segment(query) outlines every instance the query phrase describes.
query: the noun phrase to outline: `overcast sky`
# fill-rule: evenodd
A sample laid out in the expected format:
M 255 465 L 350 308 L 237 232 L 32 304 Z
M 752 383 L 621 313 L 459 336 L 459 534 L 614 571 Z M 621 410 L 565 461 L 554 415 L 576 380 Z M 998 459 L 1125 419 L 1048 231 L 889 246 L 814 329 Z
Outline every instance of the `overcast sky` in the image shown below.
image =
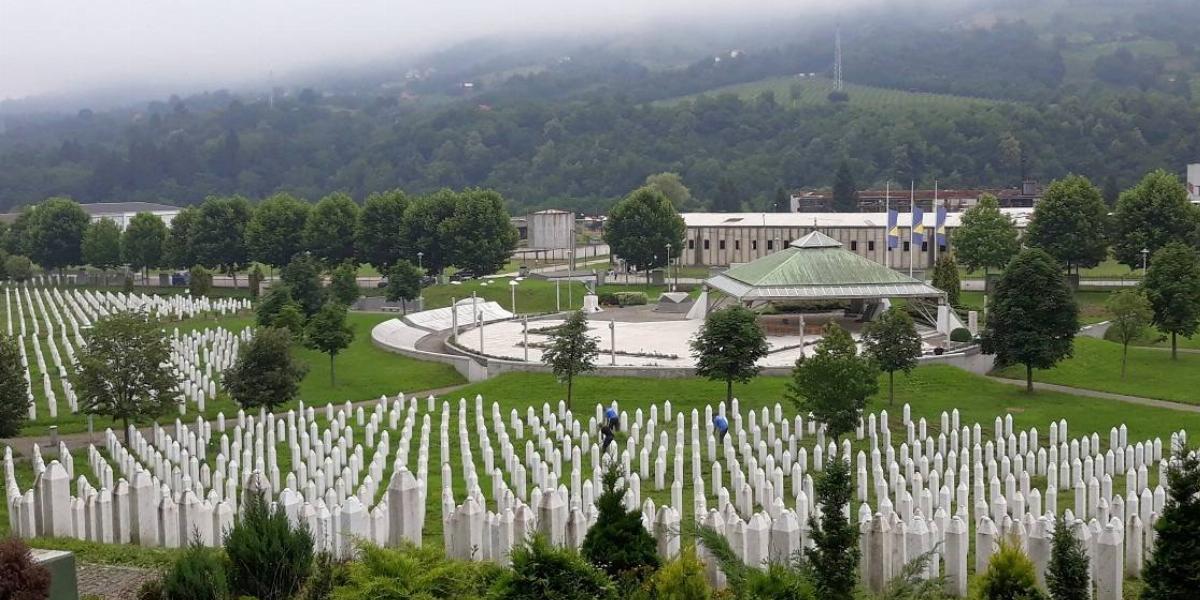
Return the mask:
M 155 87 L 181 85 L 193 90 L 208 86 L 232 86 L 245 82 L 265 83 L 272 70 L 278 78 L 306 67 L 345 64 L 435 47 L 490 33 L 527 33 L 598 32 L 614 28 L 628 29 L 681 14 L 691 18 L 743 16 L 747 13 L 790 14 L 829 5 L 836 0 L 505 0 L 325 0 L 0 0 L 0 99 L 82 90 L 131 82 Z M 836 5 L 859 4 L 869 0 L 839 0 Z

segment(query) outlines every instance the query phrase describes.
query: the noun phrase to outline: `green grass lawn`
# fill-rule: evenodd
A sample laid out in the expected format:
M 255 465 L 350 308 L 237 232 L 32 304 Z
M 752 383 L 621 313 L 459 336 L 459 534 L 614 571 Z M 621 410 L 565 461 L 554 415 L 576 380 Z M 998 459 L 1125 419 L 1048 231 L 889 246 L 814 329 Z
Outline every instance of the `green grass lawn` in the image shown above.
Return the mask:
M 1085 325 L 1097 323 L 1107 320 L 1109 316 L 1105 304 L 1112 291 L 1084 290 L 1076 291 L 1075 297 L 1079 307 L 1079 320 L 1081 325 Z M 960 291 L 960 304 L 968 310 L 980 311 L 980 318 L 982 323 L 983 317 L 984 293 L 980 291 Z
M 1080 270 L 1080 279 L 1140 279 L 1142 275 L 1141 269 L 1132 269 L 1111 257 L 1095 267 Z M 984 279 L 983 270 L 969 271 L 961 267 L 959 271 L 961 279 Z M 994 271 L 991 275 L 998 275 Z
M 1200 405 L 1200 355 L 1182 352 L 1177 360 L 1172 360 L 1168 352 L 1134 347 L 1129 348 L 1126 378 L 1120 375 L 1121 345 L 1116 343 L 1087 337 L 1076 337 L 1074 356 L 1051 369 L 1034 371 L 1034 380 L 1075 387 Z M 1000 376 L 1024 379 L 1024 368 L 1020 365 L 1000 370 Z
M 793 107 L 829 105 L 828 94 L 834 90 L 834 81 L 822 76 L 801 78 L 793 76 L 783 76 L 714 88 L 700 93 L 657 101 L 653 104 L 669 106 L 696 99 L 701 96 L 713 97 L 724 94 L 733 94 L 744 100 L 753 100 L 766 91 L 773 92 L 777 103 L 783 106 Z M 849 96 L 849 106 L 874 110 L 911 109 L 957 109 L 998 104 L 999 101 L 955 95 L 917 92 L 848 83 L 844 87 Z M 792 95 L 793 85 L 801 92 L 797 98 Z

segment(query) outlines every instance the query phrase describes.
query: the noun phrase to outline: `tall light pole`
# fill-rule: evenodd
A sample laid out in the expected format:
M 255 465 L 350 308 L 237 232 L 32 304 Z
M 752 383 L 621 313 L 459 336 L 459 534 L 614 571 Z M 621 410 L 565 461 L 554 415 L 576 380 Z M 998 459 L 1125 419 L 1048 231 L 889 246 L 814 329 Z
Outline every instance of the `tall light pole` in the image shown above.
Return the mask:
M 671 283 L 671 249 L 672 245 L 669 243 L 665 244 L 666 250 L 666 255 L 667 277 L 668 283 L 670 286 L 670 291 L 673 292 L 675 291 L 674 283 Z
M 518 279 L 514 278 L 509 282 L 511 293 L 511 312 L 515 315 L 517 314 L 515 300 L 515 292 L 518 285 Z
M 615 366 L 616 355 L 615 342 L 615 321 L 611 319 L 609 324 L 610 332 L 610 364 Z
M 1142 277 L 1144 278 L 1146 273 L 1147 263 L 1147 258 L 1150 251 L 1146 248 L 1141 249 L 1142 261 Z
M 423 280 L 425 273 L 423 270 L 423 251 L 417 252 L 419 270 L 421 274 L 421 279 Z M 423 311 L 423 281 L 421 281 L 418 286 L 419 287 L 418 306 Z
M 523 318 L 523 336 L 524 362 L 529 362 L 528 326 L 528 318 L 527 316 Z

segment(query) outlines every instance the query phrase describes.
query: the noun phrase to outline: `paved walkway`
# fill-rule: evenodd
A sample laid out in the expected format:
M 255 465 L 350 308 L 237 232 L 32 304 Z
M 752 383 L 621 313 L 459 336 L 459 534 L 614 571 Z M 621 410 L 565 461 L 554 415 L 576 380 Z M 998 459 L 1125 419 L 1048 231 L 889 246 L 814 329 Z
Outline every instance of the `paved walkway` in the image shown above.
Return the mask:
M 1200 413 L 1200 406 L 1170 401 L 1100 391 L 1034 381 L 1034 389 L 1041 390 L 1059 392 L 1073 395 L 1120 401 L 1134 404 L 1187 412 Z M 988 379 L 1002 383 L 1020 386 L 1024 387 L 1027 383 L 1023 380 L 992 376 L 988 376 Z
M 81 564 L 77 567 L 78 592 L 81 598 L 88 596 L 96 596 L 109 600 L 134 600 L 137 596 L 137 592 L 144 583 L 158 576 L 158 571 L 151 569 L 113 565 Z

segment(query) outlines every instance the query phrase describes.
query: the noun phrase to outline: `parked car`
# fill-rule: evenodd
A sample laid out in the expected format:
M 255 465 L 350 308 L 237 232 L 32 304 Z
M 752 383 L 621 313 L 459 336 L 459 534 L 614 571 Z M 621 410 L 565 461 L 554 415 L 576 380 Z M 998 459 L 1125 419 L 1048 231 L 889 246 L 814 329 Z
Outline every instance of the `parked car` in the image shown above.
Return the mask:
M 463 269 L 465 270 L 456 271 L 456 272 L 450 276 L 450 281 L 465 281 L 478 278 L 480 276 L 472 271 Z
M 171 275 L 171 285 L 179 287 L 186 286 L 189 284 L 190 275 L 185 272 L 176 272 Z

